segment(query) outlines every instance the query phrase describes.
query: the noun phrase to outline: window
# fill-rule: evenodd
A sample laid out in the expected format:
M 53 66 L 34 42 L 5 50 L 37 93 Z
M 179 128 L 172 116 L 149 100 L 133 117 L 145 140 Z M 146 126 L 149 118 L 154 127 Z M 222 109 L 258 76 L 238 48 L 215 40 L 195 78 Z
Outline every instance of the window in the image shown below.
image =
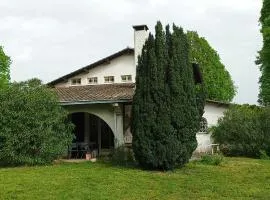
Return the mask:
M 200 123 L 200 128 L 199 132 L 202 133 L 207 133 L 208 131 L 208 124 L 206 118 L 203 117 Z
M 81 85 L 81 78 L 75 78 L 71 80 L 71 85 Z
M 132 80 L 132 76 L 130 75 L 123 75 L 121 76 L 122 82 L 131 82 Z
M 88 83 L 91 84 L 97 84 L 98 82 L 98 78 L 96 77 L 92 77 L 88 78 Z
M 104 79 L 105 83 L 114 83 L 114 76 L 105 76 Z

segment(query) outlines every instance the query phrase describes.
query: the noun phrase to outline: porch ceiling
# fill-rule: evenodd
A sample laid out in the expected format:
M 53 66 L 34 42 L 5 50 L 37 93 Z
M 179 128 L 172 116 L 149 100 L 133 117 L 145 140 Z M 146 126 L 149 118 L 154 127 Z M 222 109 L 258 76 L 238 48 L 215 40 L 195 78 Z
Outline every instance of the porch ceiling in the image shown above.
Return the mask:
M 59 98 L 60 103 L 75 103 L 82 102 L 80 103 L 87 102 L 110 102 L 114 101 L 115 102 L 120 101 L 118 102 L 127 101 L 131 101 L 134 93 L 134 88 L 135 84 L 123 83 L 125 84 L 111 84 L 93 85 L 79 86 L 67 87 L 63 87 L 53 88 Z

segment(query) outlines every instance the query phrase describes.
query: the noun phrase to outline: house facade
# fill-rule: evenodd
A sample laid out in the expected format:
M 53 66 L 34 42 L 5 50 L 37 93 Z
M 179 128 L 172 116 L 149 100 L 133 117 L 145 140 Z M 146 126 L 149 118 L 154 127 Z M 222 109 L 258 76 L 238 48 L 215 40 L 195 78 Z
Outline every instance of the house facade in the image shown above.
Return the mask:
M 48 85 L 54 88 L 59 98 L 59 103 L 67 109 L 70 117 L 75 126 L 75 136 L 74 143 L 86 144 L 98 154 L 106 153 L 111 149 L 123 145 L 130 145 L 132 141 L 132 134 L 130 130 L 130 121 L 132 100 L 135 88 L 135 84 L 137 57 L 140 55 L 143 45 L 148 36 L 148 29 L 146 25 L 140 25 L 138 26 L 133 26 L 134 30 L 134 48 L 126 48 L 109 56 L 50 82 Z M 209 150 L 211 142 L 210 134 L 207 134 L 207 128 L 216 124 L 219 118 L 223 116 L 223 112 L 227 109 L 228 104 L 208 100 L 205 106 L 204 120 L 202 122 L 200 131 L 197 135 L 198 147 L 196 151 L 200 152 L 204 152 Z

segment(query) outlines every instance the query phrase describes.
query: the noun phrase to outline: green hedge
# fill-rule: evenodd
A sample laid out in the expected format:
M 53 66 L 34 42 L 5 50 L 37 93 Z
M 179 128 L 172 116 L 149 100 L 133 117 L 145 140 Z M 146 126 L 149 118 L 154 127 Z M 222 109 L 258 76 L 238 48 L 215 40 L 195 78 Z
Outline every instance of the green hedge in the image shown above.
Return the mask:
M 51 162 L 67 151 L 67 147 L 71 142 L 73 137 L 72 132 L 73 125 L 67 120 L 67 114 L 57 102 L 56 95 L 51 90 L 40 84 L 38 80 L 35 79 L 27 82 L 11 84 L 8 88 L 0 90 L 0 164 L 19 165 L 25 165 L 46 164 Z
M 233 105 L 230 109 L 226 111 L 224 117 L 220 119 L 217 126 L 213 128 L 213 137 L 216 143 L 219 143 L 221 150 L 225 155 L 234 156 L 260 157 L 260 151 L 265 151 L 270 156 L 270 108 L 260 107 L 253 105 Z

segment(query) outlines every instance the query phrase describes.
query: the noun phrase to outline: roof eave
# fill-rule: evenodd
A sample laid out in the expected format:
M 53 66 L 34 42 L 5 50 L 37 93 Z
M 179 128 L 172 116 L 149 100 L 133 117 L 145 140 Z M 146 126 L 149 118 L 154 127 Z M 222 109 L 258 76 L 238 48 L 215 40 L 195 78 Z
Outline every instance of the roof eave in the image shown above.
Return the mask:
M 119 103 L 132 102 L 132 99 L 120 99 L 116 100 L 100 100 L 88 101 L 90 100 L 82 101 L 59 101 L 60 105 L 66 106 L 67 105 L 81 105 L 98 104 L 102 104 L 115 103 Z M 206 100 L 206 103 L 210 103 L 215 104 L 221 106 L 230 106 L 231 104 L 232 103 L 228 103 L 216 101 L 210 100 Z
M 220 106 L 224 106 L 228 107 L 229 106 L 233 104 L 228 102 L 223 102 L 214 100 L 210 100 L 208 99 L 207 98 L 206 103 L 210 103 Z
M 132 102 L 132 99 L 120 99 L 118 100 L 103 100 L 87 101 L 59 101 L 60 105 L 64 106 L 81 105 L 99 104 L 103 104 L 120 103 L 125 103 Z

